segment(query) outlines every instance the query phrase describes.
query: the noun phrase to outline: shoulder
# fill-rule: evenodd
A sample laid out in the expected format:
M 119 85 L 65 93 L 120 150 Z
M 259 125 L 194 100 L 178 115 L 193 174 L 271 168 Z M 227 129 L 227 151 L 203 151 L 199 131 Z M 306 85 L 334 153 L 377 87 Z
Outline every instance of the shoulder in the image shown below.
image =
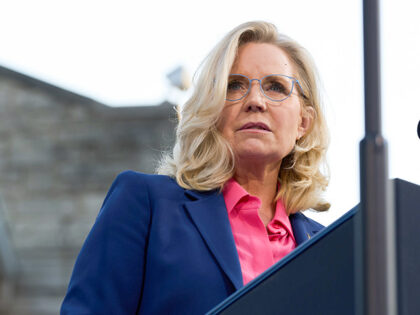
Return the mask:
M 145 197 L 168 196 L 172 195 L 177 196 L 184 193 L 185 189 L 179 186 L 173 178 L 164 175 L 146 174 L 130 170 L 126 170 L 117 175 L 109 190 L 107 198 L 112 194 L 137 196 L 140 197 Z
M 175 180 L 168 176 L 163 175 L 147 174 L 131 170 L 127 170 L 118 174 L 114 182 L 115 184 L 128 186 L 127 187 L 139 185 L 172 185 L 176 184 Z
M 126 189 L 136 189 L 140 187 L 146 187 L 151 189 L 155 189 L 159 188 L 161 189 L 170 187 L 174 189 L 182 189 L 176 182 L 173 178 L 164 175 L 146 174 L 130 170 L 126 170 L 117 175 L 111 187 L 115 186 L 122 187 Z

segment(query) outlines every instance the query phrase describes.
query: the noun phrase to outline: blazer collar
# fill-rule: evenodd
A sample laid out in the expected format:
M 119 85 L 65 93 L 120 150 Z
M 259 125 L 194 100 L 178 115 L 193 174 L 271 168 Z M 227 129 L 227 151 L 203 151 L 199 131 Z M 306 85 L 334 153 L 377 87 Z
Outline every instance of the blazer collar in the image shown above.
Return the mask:
M 185 203 L 185 207 L 204 240 L 221 268 L 234 285 L 235 289 L 240 289 L 243 285 L 242 274 L 238 255 L 229 220 L 223 196 L 218 190 L 206 192 L 202 192 L 186 190 L 186 194 L 190 197 L 191 201 Z
M 185 207 L 208 247 L 213 254 L 220 267 L 231 281 L 236 289 L 243 287 L 242 274 L 238 255 L 229 220 L 224 199 L 223 194 L 216 190 L 204 192 L 190 190 L 186 190 L 185 193 L 192 200 L 185 203 Z M 290 221 L 297 246 L 311 238 L 318 230 L 309 224 L 307 219 L 302 213 L 298 212 L 289 216 Z
M 298 212 L 289 216 L 290 221 L 292 226 L 293 232 L 297 245 L 299 245 L 311 238 L 318 230 L 317 230 L 313 228 L 308 224 L 308 220 L 302 213 Z

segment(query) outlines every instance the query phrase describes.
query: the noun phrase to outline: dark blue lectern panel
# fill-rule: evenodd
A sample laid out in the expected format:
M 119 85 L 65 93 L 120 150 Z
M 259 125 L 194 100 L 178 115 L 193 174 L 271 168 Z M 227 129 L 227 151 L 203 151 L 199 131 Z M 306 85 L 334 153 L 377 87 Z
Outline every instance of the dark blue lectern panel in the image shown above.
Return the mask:
M 208 314 L 265 314 L 306 315 L 310 314 L 335 315 L 354 315 L 354 295 L 353 284 L 354 275 L 353 266 L 353 217 L 356 210 L 353 210 L 303 244 L 273 267 L 242 289 L 237 292 L 213 310 Z
M 414 184 L 398 179 L 394 180 L 395 194 L 397 230 L 397 259 L 399 315 L 407 315 L 420 314 L 420 187 Z
M 244 315 L 248 314 L 321 315 L 353 315 L 355 310 L 354 291 L 354 225 L 357 206 L 338 220 L 320 232 L 310 240 L 300 246 L 294 251 L 253 281 L 210 311 L 208 314 L 236 314 Z M 397 251 L 398 296 L 399 315 L 409 315 L 420 314 L 420 187 L 396 178 L 393 182 L 395 197 L 396 223 L 397 233 L 396 237 Z

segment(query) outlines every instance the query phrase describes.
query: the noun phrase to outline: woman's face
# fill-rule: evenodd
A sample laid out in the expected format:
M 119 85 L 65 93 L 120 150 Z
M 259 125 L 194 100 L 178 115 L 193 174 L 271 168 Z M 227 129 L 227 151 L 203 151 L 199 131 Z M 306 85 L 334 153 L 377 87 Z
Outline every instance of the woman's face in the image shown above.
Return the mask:
M 249 161 L 254 160 L 259 163 L 274 164 L 279 167 L 283 158 L 291 152 L 297 139 L 301 137 L 310 126 L 311 118 L 302 116 L 297 84 L 295 84 L 292 95 L 281 102 L 274 102 L 263 95 L 260 89 L 258 81 L 252 81 L 251 89 L 245 97 L 238 101 L 226 101 L 218 125 L 218 129 L 229 142 L 235 154 L 237 160 Z M 261 43 L 247 43 L 239 48 L 238 55 L 231 70 L 231 74 L 242 74 L 251 79 L 259 79 L 271 74 L 279 74 L 296 77 L 295 69 L 288 57 L 280 48 L 271 44 Z

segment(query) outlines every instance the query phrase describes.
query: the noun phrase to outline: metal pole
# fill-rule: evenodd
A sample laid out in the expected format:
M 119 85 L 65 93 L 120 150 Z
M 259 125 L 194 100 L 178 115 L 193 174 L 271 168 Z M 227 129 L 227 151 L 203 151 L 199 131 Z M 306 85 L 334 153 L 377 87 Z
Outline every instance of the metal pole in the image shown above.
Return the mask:
M 360 171 L 361 207 L 358 224 L 356 228 L 356 256 L 358 260 L 356 264 L 356 308 L 357 314 L 370 315 L 394 315 L 397 311 L 397 305 L 395 251 L 395 233 L 392 194 L 389 184 L 387 166 L 387 144 L 381 133 L 381 106 L 380 45 L 379 0 L 363 0 L 364 61 L 365 113 L 365 137 L 360 143 L 360 154 L 361 166 Z

